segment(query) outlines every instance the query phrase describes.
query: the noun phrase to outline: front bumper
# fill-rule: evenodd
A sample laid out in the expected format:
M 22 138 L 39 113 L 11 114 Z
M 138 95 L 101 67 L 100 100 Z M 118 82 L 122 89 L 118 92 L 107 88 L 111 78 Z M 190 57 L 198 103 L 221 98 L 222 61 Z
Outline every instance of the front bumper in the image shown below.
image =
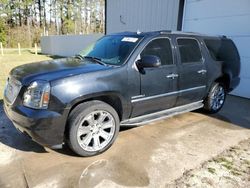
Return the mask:
M 57 112 L 53 111 L 45 110 L 38 110 L 32 109 L 22 106 L 13 106 L 9 105 L 4 101 L 4 110 L 9 119 L 11 120 L 16 128 L 22 132 L 29 135 L 34 141 L 44 146 L 56 149 L 60 148 L 62 146 L 64 139 L 64 132 L 67 119 L 66 113 L 61 114 Z

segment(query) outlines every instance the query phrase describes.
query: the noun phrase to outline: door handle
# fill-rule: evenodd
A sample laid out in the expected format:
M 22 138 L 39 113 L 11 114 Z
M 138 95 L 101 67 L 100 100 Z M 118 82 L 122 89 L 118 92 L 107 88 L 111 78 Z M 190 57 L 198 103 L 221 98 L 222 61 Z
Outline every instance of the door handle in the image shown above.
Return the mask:
M 205 74 L 207 71 L 203 69 L 196 72 L 200 74 Z
M 168 75 L 165 77 L 169 78 L 174 79 L 178 77 L 180 75 L 176 74 L 172 74 L 174 73 Z

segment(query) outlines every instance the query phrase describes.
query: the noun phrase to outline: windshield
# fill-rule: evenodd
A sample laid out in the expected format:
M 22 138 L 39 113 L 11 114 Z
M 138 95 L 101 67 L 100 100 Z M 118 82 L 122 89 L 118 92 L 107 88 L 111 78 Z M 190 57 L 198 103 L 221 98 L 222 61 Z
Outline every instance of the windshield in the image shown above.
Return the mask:
M 100 59 L 103 63 L 107 64 L 116 65 L 122 65 L 138 43 L 141 40 L 142 36 L 122 36 L 115 35 L 111 36 L 106 36 L 102 38 L 95 43 L 89 46 L 79 53 L 80 56 L 85 57 L 91 57 Z

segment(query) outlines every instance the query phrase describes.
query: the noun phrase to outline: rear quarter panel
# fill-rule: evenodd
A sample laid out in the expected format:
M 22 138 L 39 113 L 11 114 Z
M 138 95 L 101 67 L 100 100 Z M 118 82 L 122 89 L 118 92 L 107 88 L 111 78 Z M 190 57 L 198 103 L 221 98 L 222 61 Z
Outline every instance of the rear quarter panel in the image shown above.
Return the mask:
M 196 38 L 200 41 L 201 47 L 201 49 L 203 57 L 203 58 L 207 59 L 204 61 L 206 62 L 205 65 L 207 72 L 207 91 L 208 93 L 210 89 L 212 84 L 215 80 L 223 75 L 222 68 L 222 64 L 213 60 L 210 55 L 208 50 L 202 37 L 198 37 Z

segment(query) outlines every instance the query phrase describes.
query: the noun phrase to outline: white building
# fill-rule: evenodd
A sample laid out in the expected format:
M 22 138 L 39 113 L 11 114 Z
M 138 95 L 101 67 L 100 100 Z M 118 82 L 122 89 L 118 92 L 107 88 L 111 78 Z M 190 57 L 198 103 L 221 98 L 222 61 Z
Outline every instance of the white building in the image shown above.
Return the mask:
M 124 31 L 134 31 L 141 30 L 139 31 L 169 30 L 179 30 L 197 32 L 214 35 L 225 35 L 232 39 L 236 44 L 240 54 L 242 63 L 241 66 L 241 75 L 240 73 L 241 80 L 240 84 L 233 92 L 233 94 L 244 97 L 250 98 L 250 16 L 250 0 L 171 0 L 106 0 L 106 33 L 110 33 Z
M 106 33 L 120 32 L 125 31 L 135 31 L 139 30 L 142 31 L 165 30 L 176 30 L 178 24 L 179 4 L 180 0 L 106 0 Z
M 183 25 L 182 27 L 184 31 L 195 31 L 203 33 L 212 34 L 218 34 L 225 35 L 232 39 L 236 44 L 240 54 L 241 60 L 241 75 L 240 73 L 241 80 L 240 85 L 233 92 L 233 94 L 238 95 L 244 97 L 250 98 L 250 37 L 250 0 L 204 0 L 200 1 L 192 0 L 186 0 L 184 8 Z

